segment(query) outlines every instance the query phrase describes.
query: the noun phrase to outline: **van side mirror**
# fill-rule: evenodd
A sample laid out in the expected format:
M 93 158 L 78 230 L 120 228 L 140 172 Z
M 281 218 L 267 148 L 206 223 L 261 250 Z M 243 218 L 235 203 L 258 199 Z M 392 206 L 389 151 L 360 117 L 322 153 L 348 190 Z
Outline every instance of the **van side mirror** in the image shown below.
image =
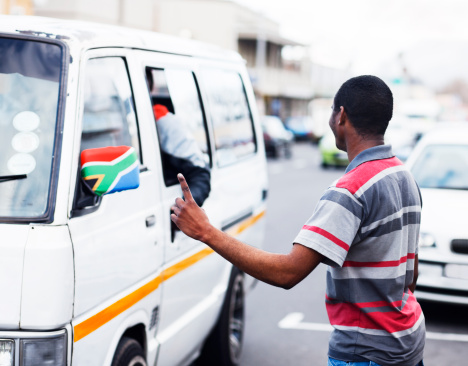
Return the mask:
M 117 192 L 139 188 L 139 163 L 137 155 L 133 147 L 125 146 L 118 146 L 116 147 L 108 147 L 83 150 L 81 154 L 81 176 L 86 184 L 97 196 L 101 196 Z

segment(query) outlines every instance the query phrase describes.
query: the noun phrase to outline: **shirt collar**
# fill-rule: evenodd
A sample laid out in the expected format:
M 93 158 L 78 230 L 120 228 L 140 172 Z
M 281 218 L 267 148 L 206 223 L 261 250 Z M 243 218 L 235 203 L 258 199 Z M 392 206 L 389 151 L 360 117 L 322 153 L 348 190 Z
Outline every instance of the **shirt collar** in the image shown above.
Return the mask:
M 369 148 L 359 153 L 350 163 L 346 169 L 345 173 L 347 173 L 355 168 L 360 165 L 368 161 L 384 159 L 394 157 L 392 150 L 391 145 L 381 145 Z

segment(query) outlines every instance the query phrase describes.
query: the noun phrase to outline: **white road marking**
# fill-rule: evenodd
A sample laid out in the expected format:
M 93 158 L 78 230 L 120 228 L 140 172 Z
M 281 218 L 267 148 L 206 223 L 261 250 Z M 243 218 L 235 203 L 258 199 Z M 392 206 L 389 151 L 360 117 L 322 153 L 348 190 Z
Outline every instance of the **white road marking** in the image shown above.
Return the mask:
M 303 330 L 316 331 L 331 332 L 334 328 L 329 324 L 321 323 L 301 322 L 304 318 L 304 313 L 295 312 L 287 315 L 278 323 L 278 327 L 282 329 L 292 329 Z M 426 339 L 447 341 L 464 342 L 468 342 L 468 334 L 441 333 L 437 332 L 431 332 L 427 331 L 426 334 Z
M 286 329 L 296 329 L 318 331 L 325 331 L 330 332 L 334 329 L 330 324 L 318 323 L 311 323 L 301 322 L 305 318 L 303 313 L 296 312 L 289 314 L 278 323 L 279 328 Z
M 468 342 L 468 335 L 466 334 L 460 334 L 446 333 L 430 332 L 426 332 L 426 338 L 429 339 L 436 340 L 453 341 L 464 342 Z

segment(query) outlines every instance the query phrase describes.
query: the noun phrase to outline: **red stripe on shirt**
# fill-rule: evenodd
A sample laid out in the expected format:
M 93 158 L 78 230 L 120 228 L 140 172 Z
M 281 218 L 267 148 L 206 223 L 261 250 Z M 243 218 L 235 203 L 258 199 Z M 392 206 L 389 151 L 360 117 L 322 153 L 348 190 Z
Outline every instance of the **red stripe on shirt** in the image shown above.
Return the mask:
M 354 304 L 361 309 L 364 308 L 369 308 L 386 307 L 390 307 L 397 308 L 401 307 L 402 303 L 402 299 L 397 301 L 391 302 L 384 301 L 366 302 L 358 303 Z
M 348 251 L 350 246 L 346 243 L 327 231 L 315 226 L 304 225 L 302 229 L 314 232 L 320 235 L 321 235 L 347 251 Z
M 386 159 L 370 161 L 362 164 L 357 167 L 346 174 L 337 182 L 336 187 L 339 188 L 344 188 L 348 190 L 351 194 L 355 194 L 362 186 L 375 176 L 384 170 L 390 168 L 397 166 L 404 165 L 398 158 L 394 157 Z
M 410 295 L 404 307 L 401 311 L 396 308 L 392 311 L 381 312 L 377 311 L 369 313 L 362 312 L 361 308 L 358 304 L 348 303 L 326 303 L 326 307 L 331 325 L 341 326 L 356 327 L 367 329 L 383 330 L 391 333 L 403 331 L 412 328 L 421 316 L 422 311 L 420 306 L 412 293 Z
M 396 267 L 402 264 L 402 263 L 406 263 L 408 259 L 414 259 L 416 254 L 412 253 L 408 253 L 408 255 L 402 257 L 398 260 L 391 261 L 369 262 L 347 261 L 343 262 L 343 267 L 371 267 L 375 268 L 386 267 Z

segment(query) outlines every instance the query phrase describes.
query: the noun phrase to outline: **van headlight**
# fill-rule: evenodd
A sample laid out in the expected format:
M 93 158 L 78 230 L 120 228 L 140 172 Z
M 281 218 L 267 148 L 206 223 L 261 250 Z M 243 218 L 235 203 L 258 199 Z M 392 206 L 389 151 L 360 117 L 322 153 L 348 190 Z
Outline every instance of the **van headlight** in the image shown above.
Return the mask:
M 419 247 L 421 248 L 434 247 L 437 245 L 433 236 L 427 233 L 420 233 L 419 238 Z
M 22 355 L 21 366 L 66 366 L 67 343 L 66 334 L 61 335 L 56 337 L 50 338 L 21 339 L 21 345 Z
M 13 366 L 14 364 L 14 354 L 15 344 L 13 340 L 10 340 L 0 339 L 0 366 Z

